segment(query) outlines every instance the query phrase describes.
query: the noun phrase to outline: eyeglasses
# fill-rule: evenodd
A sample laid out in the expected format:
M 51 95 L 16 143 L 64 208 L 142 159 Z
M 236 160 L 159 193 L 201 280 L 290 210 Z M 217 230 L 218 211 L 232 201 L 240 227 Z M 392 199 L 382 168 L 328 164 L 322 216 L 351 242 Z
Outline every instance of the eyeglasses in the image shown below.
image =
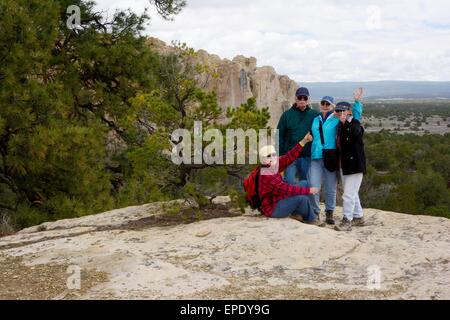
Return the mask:
M 324 106 L 331 106 L 331 104 L 329 102 L 325 101 L 321 101 L 321 105 Z
M 334 112 L 338 113 L 342 113 L 345 111 L 343 110 L 337 110 Z
M 302 101 L 308 101 L 309 97 L 305 96 L 299 96 L 298 95 L 297 100 Z

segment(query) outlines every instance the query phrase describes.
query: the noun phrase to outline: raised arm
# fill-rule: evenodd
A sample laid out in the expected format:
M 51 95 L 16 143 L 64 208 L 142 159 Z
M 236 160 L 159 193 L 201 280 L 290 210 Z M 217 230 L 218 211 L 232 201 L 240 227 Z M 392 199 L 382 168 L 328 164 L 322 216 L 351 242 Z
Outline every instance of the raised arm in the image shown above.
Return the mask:
M 278 173 L 279 172 L 283 172 L 289 166 L 297 159 L 298 159 L 304 147 L 303 147 L 298 143 L 297 143 L 294 148 L 293 148 L 289 151 L 283 156 L 279 157 L 278 163 L 279 167 Z
M 363 105 L 361 101 L 361 100 L 363 96 L 364 92 L 363 88 L 359 88 L 354 91 L 354 97 L 355 101 L 353 105 L 353 117 L 359 121 L 361 121 L 362 117 L 363 109 Z
M 361 121 L 362 117 L 363 109 L 363 104 L 359 101 L 355 101 L 353 105 L 353 117 L 359 121 Z
M 308 133 L 296 146 L 289 151 L 286 155 L 279 157 L 279 168 L 278 172 L 282 172 L 297 159 L 298 159 L 305 145 L 313 140 L 313 137 Z

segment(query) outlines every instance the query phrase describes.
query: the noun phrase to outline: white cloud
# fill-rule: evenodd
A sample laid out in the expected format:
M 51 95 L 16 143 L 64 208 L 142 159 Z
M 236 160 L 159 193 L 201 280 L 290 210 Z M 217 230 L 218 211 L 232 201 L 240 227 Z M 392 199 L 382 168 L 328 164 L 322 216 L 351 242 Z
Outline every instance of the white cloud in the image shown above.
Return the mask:
M 147 33 L 168 42 L 179 40 L 196 49 L 203 49 L 229 59 L 239 54 L 257 57 L 259 65 L 272 65 L 279 73 L 286 74 L 300 82 L 306 81 L 379 80 L 450 80 L 450 23 L 447 16 L 450 11 L 450 0 L 373 0 L 365 3 L 354 0 L 343 1 L 335 0 L 283 0 L 279 1 L 255 0 L 248 2 L 233 0 L 187 0 L 188 5 L 173 22 L 165 21 L 153 14 Z M 99 8 L 130 8 L 141 13 L 148 4 L 147 0 L 128 1 L 98 0 Z

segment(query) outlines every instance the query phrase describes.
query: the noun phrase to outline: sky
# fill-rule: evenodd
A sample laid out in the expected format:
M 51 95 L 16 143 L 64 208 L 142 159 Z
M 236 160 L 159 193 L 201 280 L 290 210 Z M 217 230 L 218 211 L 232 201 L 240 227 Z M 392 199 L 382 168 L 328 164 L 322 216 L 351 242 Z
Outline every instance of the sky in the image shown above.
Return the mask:
M 221 57 L 231 59 L 240 54 L 257 58 L 258 66 L 272 65 L 279 74 L 284 74 L 299 82 L 373 81 L 378 80 L 439 81 L 450 81 L 450 0 L 376 0 L 368 1 L 346 0 L 249 0 L 187 0 L 187 7 L 171 21 L 165 21 L 156 14 L 154 10 L 149 11 L 152 19 L 145 33 L 167 42 L 180 41 L 195 49 L 204 49 Z M 148 0 L 97 0 L 98 7 L 111 13 L 117 8 L 129 8 L 136 12 L 143 12 L 144 7 L 150 7 Z

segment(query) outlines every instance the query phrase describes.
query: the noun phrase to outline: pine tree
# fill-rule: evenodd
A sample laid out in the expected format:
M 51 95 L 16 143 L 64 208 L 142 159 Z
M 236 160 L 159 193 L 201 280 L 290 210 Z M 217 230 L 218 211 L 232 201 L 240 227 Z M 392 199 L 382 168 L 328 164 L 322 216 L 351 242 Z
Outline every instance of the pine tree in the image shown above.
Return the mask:
M 94 3 L 80 0 L 5 0 L 0 2 L 0 100 L 0 209 L 2 215 L 8 214 L 19 227 L 48 220 L 94 213 L 114 207 L 116 203 L 114 190 L 115 168 L 108 168 L 107 154 L 108 136 L 113 132 L 115 137 L 132 146 L 139 135 L 135 127 L 139 116 L 129 101 L 140 92 L 155 87 L 154 71 L 159 57 L 149 49 L 141 32 L 149 18 L 146 13 L 138 15 L 128 11 L 117 11 L 109 21 L 94 10 Z M 185 1 L 151 1 L 165 18 L 169 18 L 180 11 Z M 68 29 L 66 25 L 68 5 L 77 5 L 81 10 L 81 25 L 75 30 Z
M 144 12 L 141 16 L 129 11 L 118 11 L 108 20 L 94 9 L 94 3 L 80 0 L 5 0 L 0 3 L 0 105 L 0 214 L 13 221 L 18 228 L 46 221 L 95 213 L 116 207 L 187 196 L 195 197 L 201 202 L 205 196 L 229 191 L 229 176 L 239 176 L 241 168 L 204 165 L 173 165 L 169 155 L 171 146 L 170 135 L 177 128 L 192 129 L 195 120 L 203 121 L 204 129 L 216 127 L 223 131 L 230 126 L 265 127 L 269 116 L 267 109 L 258 110 L 252 100 L 228 114 L 231 119 L 225 123 L 226 116 L 218 106 L 215 92 L 205 92 L 199 82 L 202 77 L 216 76 L 208 67 L 195 62 L 195 52 L 184 45 L 176 45 L 172 54 L 162 55 L 151 50 L 142 32 L 150 17 Z M 162 18 L 171 19 L 185 6 L 185 0 L 151 0 Z M 81 14 L 81 24 L 74 29 L 67 28 L 67 8 L 71 5 L 79 6 Z

